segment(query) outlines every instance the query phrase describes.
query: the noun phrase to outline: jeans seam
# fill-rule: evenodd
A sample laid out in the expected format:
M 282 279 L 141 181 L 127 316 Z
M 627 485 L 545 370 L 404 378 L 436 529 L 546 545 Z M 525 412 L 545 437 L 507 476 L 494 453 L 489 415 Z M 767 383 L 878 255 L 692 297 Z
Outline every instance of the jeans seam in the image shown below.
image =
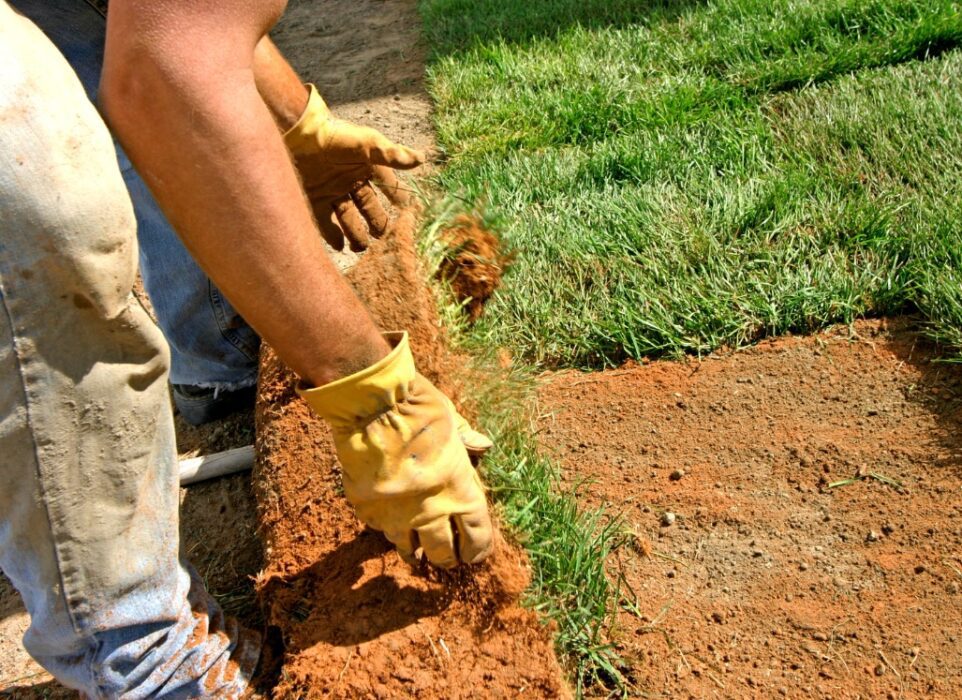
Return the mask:
M 247 358 L 252 361 L 258 361 L 256 355 L 252 352 L 248 352 L 247 343 L 242 340 L 237 333 L 228 327 L 224 307 L 224 298 L 222 294 L 208 277 L 208 295 L 221 335 L 225 339 Z
M 30 437 L 39 492 L 47 522 L 51 535 L 51 545 L 66 611 L 73 631 L 79 636 L 86 637 L 86 633 L 77 618 L 64 576 L 61 555 L 52 518 L 50 512 L 39 450 L 37 443 L 30 397 L 23 369 L 24 361 L 17 340 L 17 333 L 13 314 L 9 305 L 10 295 L 5 289 L 0 275 L 0 300 L 10 329 L 12 350 L 24 403 L 26 422 Z
M 106 20 L 107 14 L 107 4 L 106 0 L 86 0 L 87 4 L 102 17 Z

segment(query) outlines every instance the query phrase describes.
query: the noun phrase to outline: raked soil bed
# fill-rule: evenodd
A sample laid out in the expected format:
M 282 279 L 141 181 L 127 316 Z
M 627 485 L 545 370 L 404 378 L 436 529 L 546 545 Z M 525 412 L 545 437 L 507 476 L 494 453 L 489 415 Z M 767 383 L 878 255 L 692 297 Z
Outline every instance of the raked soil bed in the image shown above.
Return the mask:
M 867 321 L 812 337 L 772 340 L 741 352 L 681 363 L 640 364 L 594 375 L 574 372 L 547 375 L 540 389 L 540 443 L 560 460 L 569 486 L 579 484 L 583 502 L 622 516 L 633 540 L 611 565 L 612 576 L 621 580 L 623 598 L 611 638 L 627 661 L 626 678 L 646 697 L 950 698 L 962 697 L 962 372 L 956 365 L 932 362 L 932 353 L 905 321 Z

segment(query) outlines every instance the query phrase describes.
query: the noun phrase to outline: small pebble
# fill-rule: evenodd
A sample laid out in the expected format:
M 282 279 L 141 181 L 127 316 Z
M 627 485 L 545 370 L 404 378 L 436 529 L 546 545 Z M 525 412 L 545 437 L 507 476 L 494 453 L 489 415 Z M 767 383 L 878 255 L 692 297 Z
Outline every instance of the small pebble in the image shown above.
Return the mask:
M 889 523 L 887 523 L 882 526 L 882 530 L 883 534 L 887 535 L 891 535 L 895 529 L 893 525 Z
M 678 481 L 682 479 L 685 475 L 685 471 L 679 468 L 674 470 L 670 475 L 670 480 L 674 481 Z
M 662 514 L 661 520 L 661 524 L 666 527 L 670 526 L 674 524 L 676 520 L 676 515 L 671 512 L 667 511 Z
M 874 542 L 879 541 L 880 537 L 879 533 L 874 530 L 870 530 L 866 536 L 866 542 Z
M 666 574 L 668 578 L 675 578 L 676 574 L 675 570 L 669 570 Z
M 799 565 L 799 570 L 804 572 L 808 570 L 809 566 L 806 562 L 801 562 Z
M 811 636 L 815 641 L 824 642 L 828 641 L 828 636 L 821 632 L 816 632 Z
M 879 677 L 885 674 L 886 669 L 884 665 L 880 663 L 880 664 L 876 665 L 874 670 L 874 674 Z
M 926 569 L 924 565 L 920 564 L 914 568 L 914 572 L 917 574 L 921 574 L 925 573 Z

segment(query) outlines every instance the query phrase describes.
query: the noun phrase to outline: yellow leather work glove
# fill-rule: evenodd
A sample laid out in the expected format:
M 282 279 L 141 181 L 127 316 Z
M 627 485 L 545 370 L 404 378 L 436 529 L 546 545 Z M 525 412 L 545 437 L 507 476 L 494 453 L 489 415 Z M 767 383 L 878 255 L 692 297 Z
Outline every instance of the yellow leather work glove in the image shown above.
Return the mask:
M 486 557 L 492 549 L 492 529 L 484 489 L 461 440 L 448 398 L 416 371 L 406 332 L 385 334 L 395 349 L 376 364 L 360 372 L 318 388 L 298 387 L 298 393 L 330 424 L 342 472 L 345 493 L 362 522 L 384 533 L 405 559 L 412 560 L 419 547 L 434 565 L 449 568 L 461 563 L 475 563 Z
M 411 169 L 423 163 L 425 157 L 422 153 L 394 143 L 378 131 L 335 118 L 314 86 L 309 84 L 310 94 L 306 109 L 295 126 L 284 135 L 284 140 L 293 157 L 323 236 L 335 250 L 342 250 L 346 237 L 352 250 L 361 251 L 368 247 L 371 236 L 379 237 L 387 231 L 389 218 L 371 185 L 371 181 L 376 183 L 392 204 L 403 207 L 410 199 L 392 169 Z

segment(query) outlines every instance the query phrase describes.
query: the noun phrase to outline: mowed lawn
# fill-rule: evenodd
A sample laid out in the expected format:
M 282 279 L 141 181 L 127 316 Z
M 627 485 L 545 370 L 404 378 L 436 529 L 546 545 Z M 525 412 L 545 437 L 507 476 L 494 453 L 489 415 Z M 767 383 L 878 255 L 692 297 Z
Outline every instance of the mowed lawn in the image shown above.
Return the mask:
M 420 0 L 430 51 L 430 86 L 436 102 L 438 138 L 447 160 L 437 177 L 443 189 L 483 205 L 517 255 L 501 290 L 471 334 L 487 346 L 506 347 L 542 366 L 604 366 L 632 357 L 698 353 L 788 331 L 806 331 L 861 315 L 918 312 L 951 354 L 962 352 L 962 50 L 962 2 L 942 0 L 540 0 Z

